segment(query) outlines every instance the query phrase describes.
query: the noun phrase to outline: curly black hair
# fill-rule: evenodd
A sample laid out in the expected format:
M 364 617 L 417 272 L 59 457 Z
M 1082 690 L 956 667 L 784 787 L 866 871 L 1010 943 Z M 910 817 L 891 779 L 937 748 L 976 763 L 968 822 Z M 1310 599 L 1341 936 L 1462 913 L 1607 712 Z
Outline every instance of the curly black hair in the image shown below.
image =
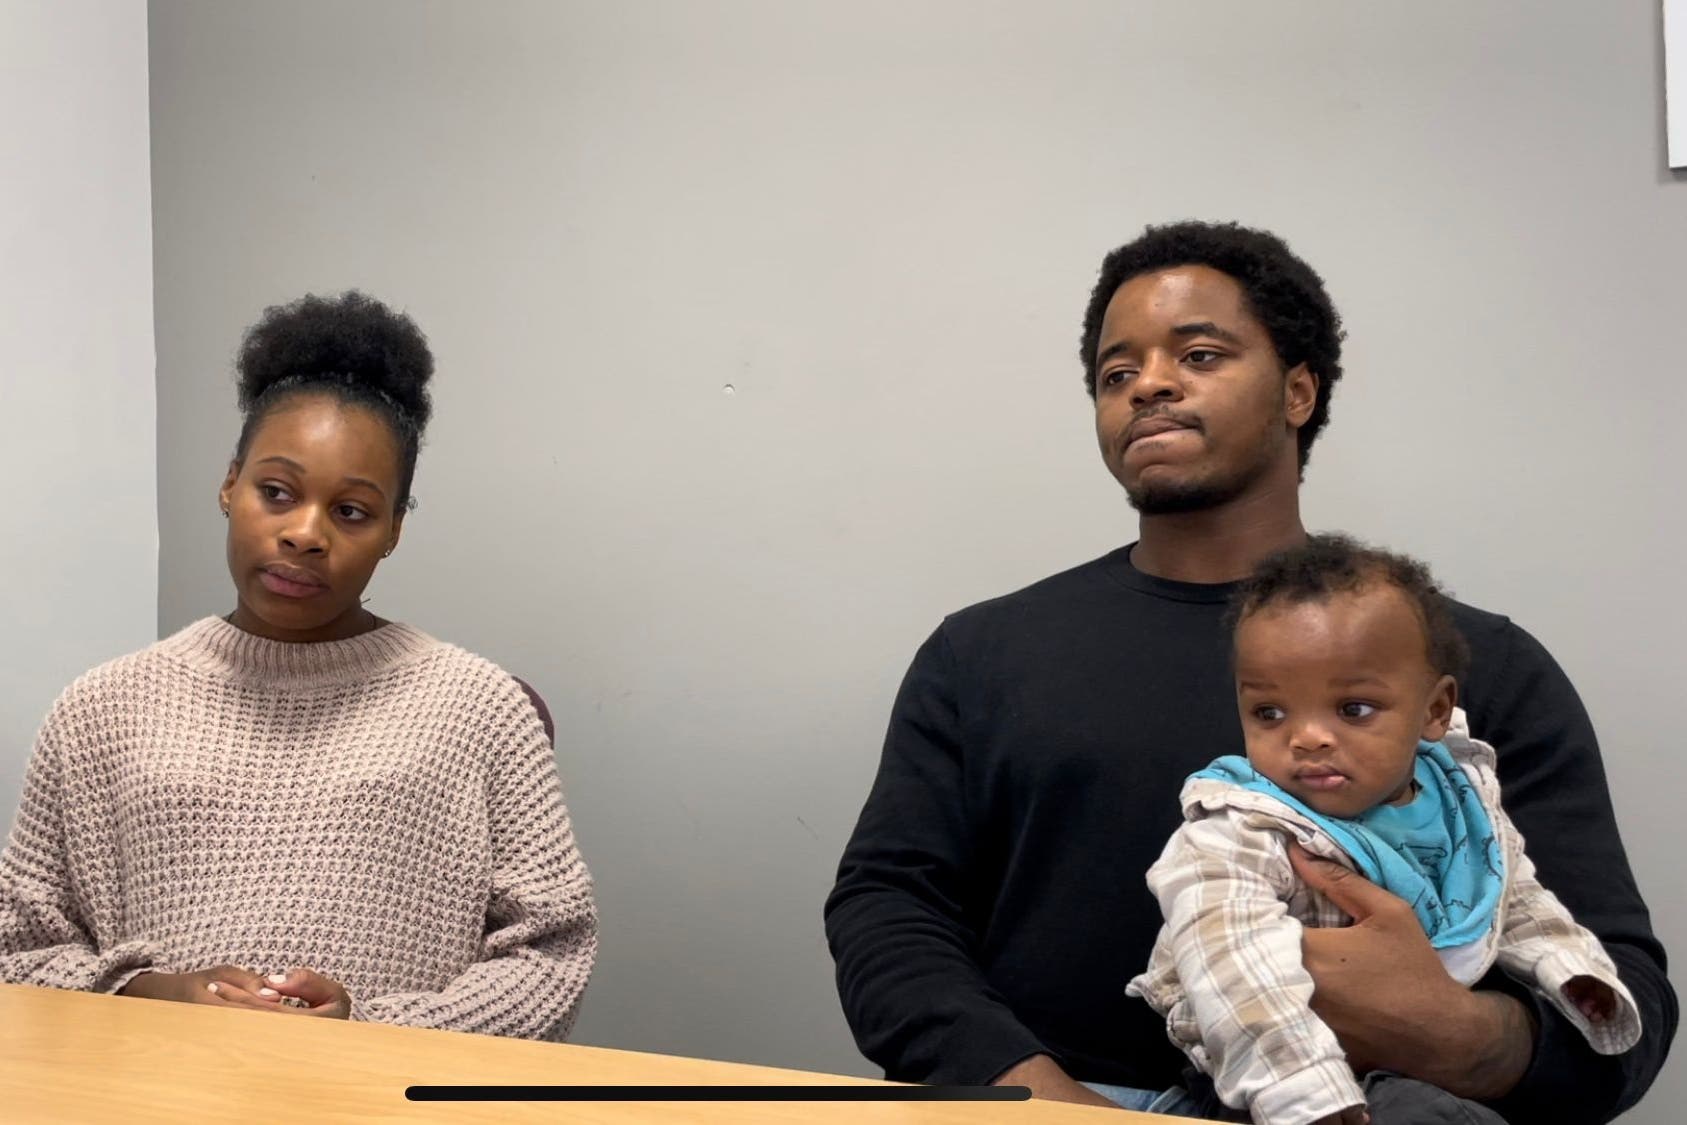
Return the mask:
M 355 289 L 329 298 L 311 294 L 287 304 L 268 307 L 244 335 L 237 362 L 239 404 L 244 416 L 234 460 L 243 461 L 258 425 L 285 400 L 302 393 L 325 393 L 374 411 L 389 424 L 400 445 L 400 483 L 396 505 L 401 512 L 411 506 L 410 490 L 423 433 L 433 410 L 426 386 L 435 367 L 425 336 L 410 317 Z
M 1462 680 L 1468 669 L 1470 654 L 1468 644 L 1454 622 L 1450 610 L 1451 595 L 1436 582 L 1426 564 L 1403 555 L 1376 548 L 1341 534 L 1311 534 L 1302 545 L 1267 556 L 1232 596 L 1229 618 L 1232 628 L 1267 606 L 1321 600 L 1339 592 L 1352 592 L 1378 583 L 1391 585 L 1403 592 L 1416 608 L 1424 628 L 1428 660 L 1435 672 Z
M 1275 234 L 1235 224 L 1188 221 L 1147 227 L 1141 236 L 1106 255 L 1084 316 L 1080 347 L 1087 391 L 1093 399 L 1096 393 L 1096 358 L 1104 315 L 1113 296 L 1124 283 L 1140 275 L 1178 266 L 1201 265 L 1223 272 L 1238 282 L 1249 310 L 1262 323 L 1286 369 L 1305 363 L 1318 382 L 1313 412 L 1297 434 L 1300 469 L 1304 472 L 1313 442 L 1328 420 L 1330 396 L 1341 375 L 1342 322 L 1318 274 Z

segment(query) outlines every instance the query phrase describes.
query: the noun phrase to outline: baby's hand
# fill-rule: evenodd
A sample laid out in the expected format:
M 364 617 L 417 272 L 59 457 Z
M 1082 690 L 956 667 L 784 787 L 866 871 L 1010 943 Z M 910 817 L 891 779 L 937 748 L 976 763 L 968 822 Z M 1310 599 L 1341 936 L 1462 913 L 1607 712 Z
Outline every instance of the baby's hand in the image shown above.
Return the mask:
M 1593 1024 L 1607 1023 L 1616 1017 L 1617 1001 L 1614 992 L 1608 985 L 1590 976 L 1577 976 L 1568 981 L 1563 987 L 1564 996 Z

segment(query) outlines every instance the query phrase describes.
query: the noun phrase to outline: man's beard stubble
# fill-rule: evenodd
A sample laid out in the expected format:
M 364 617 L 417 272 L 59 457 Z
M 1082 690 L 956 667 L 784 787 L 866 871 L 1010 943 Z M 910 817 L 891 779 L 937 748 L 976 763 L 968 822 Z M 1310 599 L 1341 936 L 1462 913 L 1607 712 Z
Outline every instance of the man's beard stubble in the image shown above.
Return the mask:
M 1234 500 L 1245 493 L 1252 484 L 1267 472 L 1275 457 L 1275 435 L 1286 422 L 1286 402 L 1271 423 L 1263 427 L 1257 436 L 1252 455 L 1242 468 L 1227 476 L 1202 479 L 1156 482 L 1145 485 L 1139 480 L 1137 489 L 1126 487 L 1127 500 L 1141 515 L 1148 516 L 1185 514 L 1214 509 Z

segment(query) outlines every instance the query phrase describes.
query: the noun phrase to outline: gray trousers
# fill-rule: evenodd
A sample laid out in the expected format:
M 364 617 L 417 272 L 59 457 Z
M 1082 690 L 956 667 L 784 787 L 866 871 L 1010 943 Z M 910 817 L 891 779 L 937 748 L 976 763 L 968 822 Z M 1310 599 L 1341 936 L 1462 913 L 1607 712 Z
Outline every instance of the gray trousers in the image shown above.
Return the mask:
M 1507 1125 L 1505 1119 L 1491 1109 L 1477 1102 L 1458 1097 L 1430 1084 L 1385 1071 L 1368 1073 L 1362 1081 L 1372 1125 Z M 1191 1070 L 1186 1073 L 1186 1087 L 1205 1120 L 1244 1122 L 1250 1121 L 1248 1113 L 1227 1108 L 1217 1097 L 1210 1079 Z
M 1458 1097 L 1427 1083 L 1386 1072 L 1373 1072 L 1362 1081 L 1366 1094 L 1372 1125 L 1507 1125 L 1504 1119 L 1493 1110 L 1474 1101 Z

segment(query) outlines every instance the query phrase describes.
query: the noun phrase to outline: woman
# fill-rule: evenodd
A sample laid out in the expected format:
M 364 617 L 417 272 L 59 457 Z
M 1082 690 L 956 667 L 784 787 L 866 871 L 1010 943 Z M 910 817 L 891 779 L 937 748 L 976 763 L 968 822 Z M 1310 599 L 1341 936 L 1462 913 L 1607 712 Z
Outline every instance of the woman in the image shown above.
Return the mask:
M 269 309 L 247 335 L 238 361 L 244 426 L 220 494 L 236 608 L 84 675 L 55 703 L 34 747 L 15 827 L 0 861 L 0 980 L 324 1018 L 346 1018 L 534 1038 L 563 1037 L 571 1026 L 596 953 L 596 915 L 590 877 L 575 847 L 548 737 L 521 684 L 494 664 L 365 610 L 361 596 L 379 563 L 398 547 L 429 402 L 432 357 L 415 323 L 352 291 Z

